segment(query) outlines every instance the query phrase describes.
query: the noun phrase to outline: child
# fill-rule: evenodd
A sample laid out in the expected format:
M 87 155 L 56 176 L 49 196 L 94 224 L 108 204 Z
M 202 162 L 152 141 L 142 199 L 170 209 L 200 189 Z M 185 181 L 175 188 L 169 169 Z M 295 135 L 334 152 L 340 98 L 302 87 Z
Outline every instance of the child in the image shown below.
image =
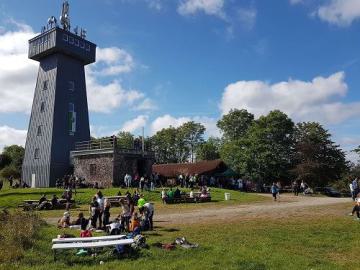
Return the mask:
M 276 184 L 274 183 L 276 182 L 274 182 L 271 188 L 271 191 L 274 201 L 278 200 L 277 199 L 277 197 L 279 190 Z
M 137 212 L 135 212 L 132 217 L 131 219 L 131 223 L 129 227 L 129 232 L 133 232 L 136 228 L 140 227 L 140 224 Z

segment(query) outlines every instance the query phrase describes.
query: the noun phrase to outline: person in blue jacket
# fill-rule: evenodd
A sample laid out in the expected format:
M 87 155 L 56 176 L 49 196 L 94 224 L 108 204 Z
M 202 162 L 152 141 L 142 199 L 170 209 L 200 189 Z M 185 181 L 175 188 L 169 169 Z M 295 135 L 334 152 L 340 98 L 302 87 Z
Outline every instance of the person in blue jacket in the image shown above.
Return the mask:
M 279 189 L 275 182 L 274 182 L 272 186 L 271 187 L 271 191 L 274 201 L 278 200 L 277 199 L 277 194 L 279 193 Z

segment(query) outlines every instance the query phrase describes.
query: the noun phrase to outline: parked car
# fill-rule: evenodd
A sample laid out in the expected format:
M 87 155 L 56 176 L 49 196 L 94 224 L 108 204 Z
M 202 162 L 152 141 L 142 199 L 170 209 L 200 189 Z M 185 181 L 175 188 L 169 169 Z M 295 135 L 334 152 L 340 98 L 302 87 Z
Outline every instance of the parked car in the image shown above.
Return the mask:
M 337 190 L 332 187 L 317 187 L 316 189 L 315 187 L 315 192 L 323 194 L 330 197 L 341 197 L 341 193 Z

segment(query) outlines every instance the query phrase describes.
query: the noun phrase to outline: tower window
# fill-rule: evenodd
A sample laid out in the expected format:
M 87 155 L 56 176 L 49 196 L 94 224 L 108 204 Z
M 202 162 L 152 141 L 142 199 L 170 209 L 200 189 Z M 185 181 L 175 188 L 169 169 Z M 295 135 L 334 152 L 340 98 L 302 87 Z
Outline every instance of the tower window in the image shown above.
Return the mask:
M 42 101 L 40 107 L 40 111 L 41 113 L 45 111 L 45 103 L 46 102 Z
M 77 39 L 75 39 L 75 46 L 77 46 L 78 48 L 79 44 L 79 40 Z
M 34 159 L 39 159 L 40 155 L 40 149 L 38 148 L 36 148 L 34 154 Z
M 69 81 L 68 83 L 68 87 L 69 91 L 74 91 L 75 89 L 75 85 L 74 81 Z
M 43 90 L 47 90 L 48 88 L 48 80 L 44 80 L 46 81 L 43 81 Z
M 90 164 L 90 175 L 92 176 L 96 175 L 96 171 L 97 167 L 96 169 L 96 164 Z
M 68 35 L 67 34 L 63 34 L 63 39 L 64 41 L 68 41 Z
M 85 47 L 85 45 L 83 41 L 80 43 L 80 46 L 83 50 Z
M 42 125 L 38 126 L 37 132 L 37 136 L 42 136 L 42 126 L 40 126 Z
M 69 42 L 70 44 L 74 44 L 74 38 L 70 36 L 69 38 Z
M 90 44 L 86 44 L 86 51 L 90 51 Z

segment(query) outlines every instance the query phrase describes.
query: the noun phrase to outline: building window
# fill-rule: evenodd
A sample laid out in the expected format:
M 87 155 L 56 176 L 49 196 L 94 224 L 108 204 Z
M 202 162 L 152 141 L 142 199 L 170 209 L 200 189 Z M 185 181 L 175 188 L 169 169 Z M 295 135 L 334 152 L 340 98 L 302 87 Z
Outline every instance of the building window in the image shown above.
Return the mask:
M 40 126 L 42 125 L 38 126 L 37 132 L 37 136 L 42 136 L 42 126 Z
M 80 46 L 83 50 L 85 47 L 85 45 L 83 41 L 80 43 Z
M 76 114 L 75 110 L 74 103 L 69 103 L 68 114 L 68 119 L 69 135 L 73 136 L 76 131 Z
M 70 36 L 69 38 L 69 42 L 70 44 L 74 44 L 74 38 Z
M 96 164 L 90 164 L 90 174 L 91 176 L 95 176 L 96 174 Z
M 40 107 L 40 111 L 41 113 L 45 111 L 45 103 L 46 102 L 42 101 Z
M 68 35 L 67 34 L 63 34 L 63 40 L 67 42 L 68 40 Z
M 38 148 L 36 148 L 34 154 L 34 159 L 39 159 L 40 155 L 40 149 Z
M 78 48 L 79 44 L 79 40 L 77 39 L 75 39 L 75 46 L 77 46 Z
M 74 91 L 75 89 L 75 85 L 74 81 L 68 81 L 68 90 L 70 91 Z
M 86 51 L 90 51 L 90 44 L 86 44 Z
M 43 90 L 47 90 L 48 88 L 48 80 L 44 80 L 46 81 L 43 81 Z

